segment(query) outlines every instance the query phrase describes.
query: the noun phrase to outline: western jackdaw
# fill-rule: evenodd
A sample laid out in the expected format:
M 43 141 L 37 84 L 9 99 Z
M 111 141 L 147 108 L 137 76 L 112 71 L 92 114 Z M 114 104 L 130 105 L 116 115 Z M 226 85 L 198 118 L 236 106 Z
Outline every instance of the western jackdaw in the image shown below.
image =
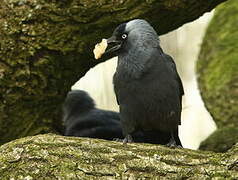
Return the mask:
M 163 132 L 168 134 L 167 146 L 182 146 L 178 134 L 178 127 L 181 123 L 181 111 L 182 107 L 181 100 L 184 93 L 182 83 L 176 69 L 176 66 L 172 58 L 168 55 L 164 53 L 160 46 L 159 38 L 156 32 L 150 24 L 144 20 L 136 19 L 119 25 L 114 31 L 112 36 L 107 41 L 109 47 L 112 45 L 105 53 L 112 53 L 118 57 L 118 62 L 116 71 L 113 78 L 114 88 L 117 100 L 120 110 L 120 117 L 122 124 L 123 133 L 125 137 L 123 141 L 124 143 L 133 141 L 132 134 L 138 131 L 148 132 L 153 131 Z
M 65 131 L 64 135 L 68 136 L 85 137 L 113 140 L 115 138 L 123 138 L 121 124 L 119 116 L 117 112 L 101 110 L 96 108 L 93 99 L 85 91 L 77 90 L 73 90 L 68 93 L 65 102 L 63 106 L 63 119 L 65 127 Z
M 122 139 L 123 137 L 122 130 L 119 113 L 118 112 L 102 110 L 95 107 L 93 99 L 89 96 L 87 92 L 80 90 L 73 90 L 68 93 L 65 102 L 63 106 L 63 118 L 65 129 L 64 135 L 66 136 L 85 137 L 96 138 L 109 140 L 118 139 Z M 139 142 L 157 144 L 165 144 L 168 140 L 168 135 L 162 132 L 160 133 L 152 131 L 144 132 L 138 131 L 132 134 L 133 139 L 135 142 Z

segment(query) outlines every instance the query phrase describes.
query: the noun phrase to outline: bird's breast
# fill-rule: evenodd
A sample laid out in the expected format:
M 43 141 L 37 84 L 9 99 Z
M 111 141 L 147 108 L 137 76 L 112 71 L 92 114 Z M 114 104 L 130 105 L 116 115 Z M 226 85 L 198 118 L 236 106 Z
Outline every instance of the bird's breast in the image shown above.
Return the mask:
M 155 76 L 154 74 L 150 74 L 145 75 L 138 79 L 127 78 L 123 78 L 123 75 L 117 72 L 114 77 L 114 84 L 115 92 L 120 103 L 120 108 L 125 109 L 124 113 L 130 112 L 130 116 L 133 120 L 138 121 L 139 126 L 147 129 L 155 127 L 162 130 L 167 128 L 171 125 L 177 126 L 179 121 L 180 117 L 178 116 L 181 109 L 179 98 L 179 94 L 175 87 L 173 83 L 170 79 L 163 78 L 160 76 Z

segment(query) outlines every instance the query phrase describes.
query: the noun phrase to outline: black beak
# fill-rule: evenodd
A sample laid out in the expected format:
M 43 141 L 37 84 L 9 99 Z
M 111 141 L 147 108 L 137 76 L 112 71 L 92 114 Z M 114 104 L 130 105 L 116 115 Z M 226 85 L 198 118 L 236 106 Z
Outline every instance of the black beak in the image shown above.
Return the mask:
M 116 51 L 120 49 L 122 44 L 122 41 L 117 40 L 115 36 L 113 36 L 107 39 L 108 48 L 107 46 L 107 49 L 109 49 L 104 52 L 106 53 L 111 53 Z

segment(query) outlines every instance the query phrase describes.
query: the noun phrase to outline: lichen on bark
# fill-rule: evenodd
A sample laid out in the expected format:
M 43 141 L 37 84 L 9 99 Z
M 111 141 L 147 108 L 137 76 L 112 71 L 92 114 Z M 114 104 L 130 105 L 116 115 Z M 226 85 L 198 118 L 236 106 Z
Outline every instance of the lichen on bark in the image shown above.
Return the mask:
M 223 179 L 234 179 L 238 178 L 238 163 L 238 144 L 233 147 L 228 153 L 217 153 L 202 151 L 195 151 L 187 149 L 173 149 L 158 145 L 134 143 L 128 144 L 124 147 L 121 142 L 116 142 L 94 139 L 57 136 L 52 134 L 41 135 L 19 139 L 0 146 L 0 170 L 1 178 L 6 179 L 14 178 L 15 179 L 23 179 L 27 177 L 34 179 L 96 179 L 100 178 L 107 179 L 141 179 L 145 178 L 176 179 L 210 179 L 214 178 Z

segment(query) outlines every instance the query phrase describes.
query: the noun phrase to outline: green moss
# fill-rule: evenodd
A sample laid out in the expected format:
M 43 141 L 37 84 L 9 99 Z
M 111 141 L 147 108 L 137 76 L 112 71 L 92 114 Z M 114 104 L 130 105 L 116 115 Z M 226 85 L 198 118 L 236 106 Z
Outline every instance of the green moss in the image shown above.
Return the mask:
M 211 152 L 194 151 L 185 149 L 172 149 L 161 146 L 129 143 L 126 148 L 119 143 L 108 141 L 85 138 L 76 138 L 59 136 L 52 134 L 41 135 L 19 139 L 0 146 L 0 169 L 1 179 L 11 179 L 9 178 L 22 179 L 31 177 L 35 179 L 96 179 L 100 178 L 105 179 L 128 179 L 133 178 L 138 179 L 146 178 L 151 179 L 155 178 L 178 179 L 184 179 L 198 177 L 201 179 L 212 177 L 221 178 L 233 178 L 237 177 L 237 173 L 233 170 L 235 161 L 237 154 L 237 145 L 227 153 L 222 154 L 218 154 Z M 102 148 L 108 149 L 106 154 Z M 195 159 L 193 157 L 195 153 L 197 155 Z M 115 147 L 116 143 L 119 146 Z
M 122 162 L 126 160 L 132 160 L 138 158 L 134 155 L 135 156 L 131 155 L 129 158 L 126 154 L 126 156 L 124 155 L 117 155 L 113 157 L 115 158 L 114 159 L 118 161 Z
M 88 22 L 92 17 L 88 14 L 86 18 L 81 17 L 86 6 L 95 6 L 94 3 L 85 2 L 80 5 L 77 1 L 63 2 L 35 1 L 26 1 L 16 0 L 2 2 L 0 9 L 0 16 L 5 18 L 0 20 L 0 55 L 1 65 L 3 73 L 0 79 L 0 144 L 15 138 L 50 132 L 59 132 L 62 130 L 61 115 L 61 105 L 67 92 L 75 81 L 79 79 L 95 62 L 88 60 L 93 59 L 91 51 L 88 47 L 92 47 L 95 42 L 95 34 L 101 37 L 100 33 L 103 34 L 102 30 L 95 31 L 89 35 L 86 33 L 91 26 L 85 26 L 82 22 Z M 100 1 L 97 3 L 102 3 L 105 1 Z
M 198 66 L 198 78 L 201 91 L 203 98 L 208 109 L 211 113 L 218 125 L 218 127 L 222 127 L 230 125 L 233 126 L 238 126 L 238 109 L 237 111 L 238 103 L 238 50 L 238 33 L 237 29 L 238 15 L 238 4 L 236 0 L 230 0 L 222 5 L 216 9 L 215 14 L 208 28 L 204 39 L 199 57 Z
M 185 3 L 184 1 L 176 0 L 168 0 L 164 2 L 166 3 L 165 4 L 166 8 L 171 9 L 181 8 L 185 6 L 184 2 Z
M 238 128 L 236 127 L 224 127 L 226 128 L 221 128 L 216 131 L 203 142 L 201 143 L 200 148 L 202 150 L 206 150 L 218 152 L 225 152 L 238 142 Z
M 157 174 L 161 175 L 155 167 L 150 166 L 142 167 L 138 165 L 139 166 L 135 166 L 129 167 L 130 172 L 131 171 L 136 171 L 142 173 L 140 172 L 144 173 L 142 172 L 146 173 L 150 173 L 156 175 Z

